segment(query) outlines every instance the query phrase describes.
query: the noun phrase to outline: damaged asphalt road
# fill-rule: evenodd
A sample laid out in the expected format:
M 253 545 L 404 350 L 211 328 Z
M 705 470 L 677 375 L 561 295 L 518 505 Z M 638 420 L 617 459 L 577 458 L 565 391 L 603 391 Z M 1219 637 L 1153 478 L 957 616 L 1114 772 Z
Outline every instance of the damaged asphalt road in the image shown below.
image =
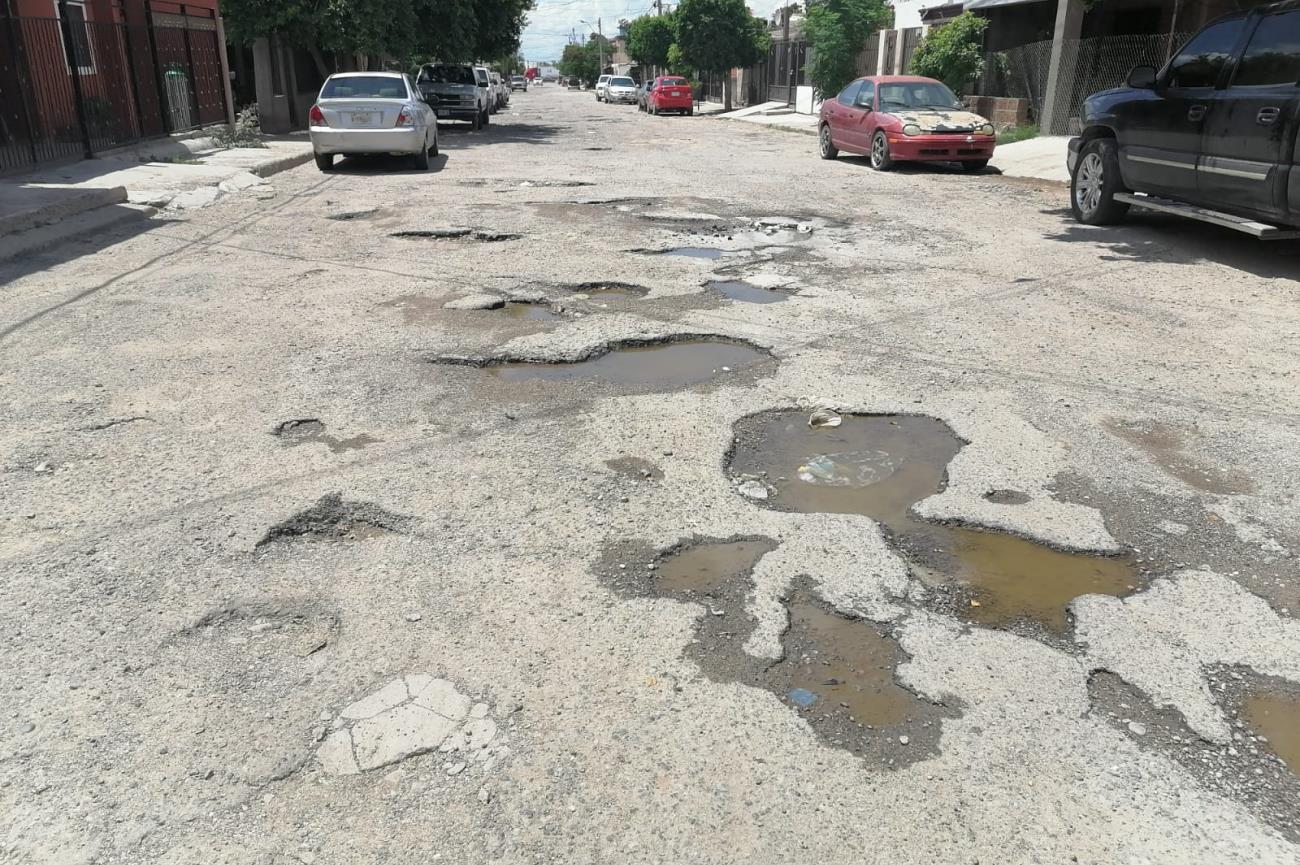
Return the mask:
M 277 174 L 271 197 L 240 196 L 0 266 L 0 709 L 0 860 L 22 863 L 569 862 L 1297 863 L 1300 687 L 1300 421 L 1296 251 L 1153 215 L 1104 231 L 1069 222 L 1064 189 L 928 167 L 874 174 L 862 159 L 818 160 L 809 138 L 705 118 L 652 117 L 549 87 L 525 93 L 483 133 L 444 130 L 441 161 L 420 177 L 383 160 Z M 1007 603 L 1015 551 L 1078 568 L 1089 595 Z M 893 420 L 918 435 L 885 441 L 871 431 Z M 795 419 L 784 439 L 763 418 Z

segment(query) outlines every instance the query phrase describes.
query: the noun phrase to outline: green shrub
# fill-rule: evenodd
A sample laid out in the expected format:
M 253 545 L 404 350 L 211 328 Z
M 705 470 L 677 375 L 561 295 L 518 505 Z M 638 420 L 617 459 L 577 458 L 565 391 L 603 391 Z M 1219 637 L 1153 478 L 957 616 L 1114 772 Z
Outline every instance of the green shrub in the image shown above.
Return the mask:
M 970 12 L 964 12 L 948 23 L 930 32 L 918 45 L 913 55 L 910 66 L 910 73 L 941 80 L 960 96 L 971 81 L 981 75 L 984 69 L 983 35 L 989 21 Z

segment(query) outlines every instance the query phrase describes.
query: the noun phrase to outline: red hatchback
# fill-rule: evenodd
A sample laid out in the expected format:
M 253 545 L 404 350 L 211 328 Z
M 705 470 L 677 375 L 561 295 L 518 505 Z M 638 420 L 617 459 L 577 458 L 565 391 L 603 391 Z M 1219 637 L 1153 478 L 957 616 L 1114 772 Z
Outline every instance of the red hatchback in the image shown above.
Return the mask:
M 672 76 L 657 77 L 647 91 L 647 110 L 654 115 L 667 111 L 675 111 L 689 115 L 693 115 L 693 94 L 689 82 L 684 78 Z
M 824 101 L 820 110 L 819 137 L 821 158 L 834 159 L 840 150 L 869 156 L 872 168 L 882 171 L 890 169 L 896 161 L 938 161 L 959 162 L 966 171 L 977 171 L 985 167 L 992 156 L 996 141 L 994 126 L 981 116 L 965 110 L 951 90 L 940 81 L 916 76 L 873 76 L 854 80 L 834 98 Z

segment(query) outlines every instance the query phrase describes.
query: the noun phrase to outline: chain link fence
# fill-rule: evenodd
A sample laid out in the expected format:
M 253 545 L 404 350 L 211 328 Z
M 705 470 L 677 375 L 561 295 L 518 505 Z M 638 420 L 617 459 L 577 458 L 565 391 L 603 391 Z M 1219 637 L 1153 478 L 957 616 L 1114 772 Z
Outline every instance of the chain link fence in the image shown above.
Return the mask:
M 1161 66 L 1191 35 L 1187 33 L 1175 32 L 1166 34 L 1113 36 L 1066 41 L 1062 47 L 1062 73 L 1057 83 L 1057 100 L 1066 110 L 1059 113 L 1052 129 L 1042 129 L 1043 134 L 1069 134 L 1075 132 L 1082 103 L 1092 93 L 1124 84 L 1132 67 L 1140 65 Z M 991 79 L 988 94 L 996 93 L 1029 100 L 1034 118 L 1041 118 L 1047 94 L 1052 48 L 1052 41 L 1046 40 L 986 55 L 986 68 Z

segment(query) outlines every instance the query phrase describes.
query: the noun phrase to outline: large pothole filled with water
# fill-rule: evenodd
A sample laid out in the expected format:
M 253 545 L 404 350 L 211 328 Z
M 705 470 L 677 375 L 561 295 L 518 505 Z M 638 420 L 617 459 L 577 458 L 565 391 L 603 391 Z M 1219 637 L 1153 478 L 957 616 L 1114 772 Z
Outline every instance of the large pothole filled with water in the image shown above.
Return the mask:
M 776 360 L 765 350 L 745 342 L 720 338 L 699 337 L 648 341 L 636 340 L 617 341 L 597 348 L 577 360 L 552 362 L 514 359 L 510 357 L 471 358 L 443 356 L 431 359 L 436 364 L 480 367 L 494 379 L 507 382 L 543 381 L 552 382 L 593 382 L 638 389 L 669 390 L 737 379 L 750 380 L 768 374 L 775 368 Z
M 931 702 L 900 685 L 895 671 L 908 658 L 886 628 L 865 620 L 842 616 L 821 600 L 805 580 L 798 581 L 785 600 L 790 624 L 782 639 L 783 656 L 778 661 L 750 656 L 743 647 L 757 625 L 744 606 L 752 585 L 751 574 L 763 556 L 776 549 L 778 543 L 764 536 L 725 539 L 693 538 L 660 555 L 633 545 L 610 550 L 598 569 L 619 591 L 636 596 L 660 597 L 698 604 L 701 609 L 694 637 L 685 652 L 712 681 L 737 683 L 769 691 L 803 719 L 827 742 L 882 766 L 902 766 L 937 752 L 941 718 L 957 715 L 954 708 Z
M 943 422 L 923 416 L 845 415 L 834 425 L 810 425 L 807 413 L 792 410 L 765 412 L 742 419 L 735 426 L 736 443 L 728 459 L 728 469 L 740 490 L 759 505 L 786 511 L 861 514 L 878 522 L 943 609 L 970 622 L 996 628 L 1022 627 L 1060 637 L 1069 631 L 1068 603 L 1088 592 L 1124 596 L 1138 589 L 1139 579 L 1128 558 L 1064 552 L 1009 534 L 923 521 L 910 512 L 913 504 L 945 489 L 947 464 L 964 445 Z

